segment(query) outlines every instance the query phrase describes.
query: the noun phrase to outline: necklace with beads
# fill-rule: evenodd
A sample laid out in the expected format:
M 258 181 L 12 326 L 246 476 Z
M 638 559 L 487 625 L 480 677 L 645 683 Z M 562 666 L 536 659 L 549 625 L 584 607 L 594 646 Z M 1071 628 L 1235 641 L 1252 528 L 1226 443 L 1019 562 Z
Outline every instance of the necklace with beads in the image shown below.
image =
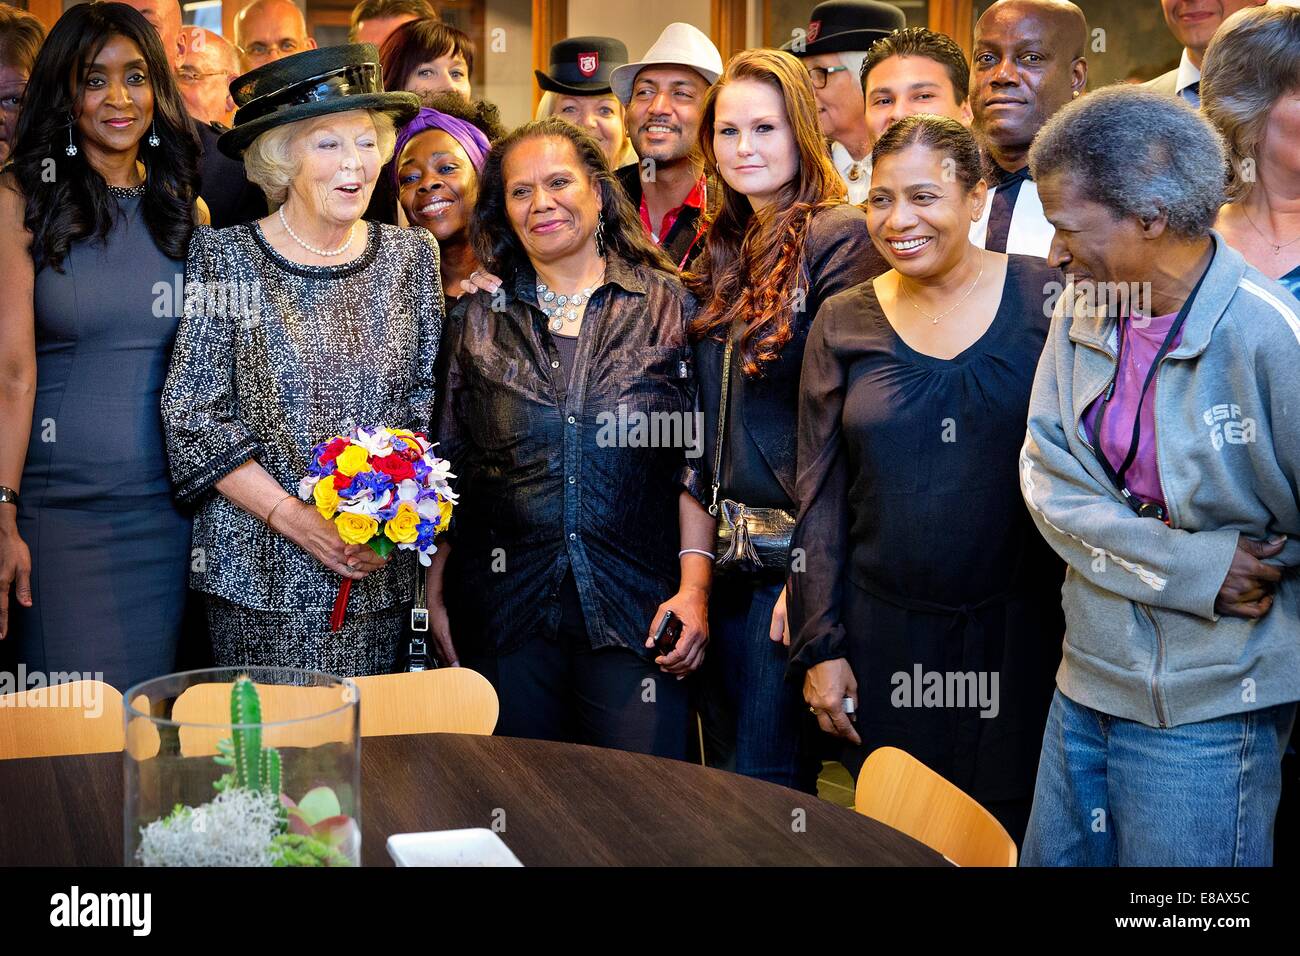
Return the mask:
M 355 224 L 350 228 L 347 241 L 336 250 L 324 250 L 311 245 L 302 239 L 292 228 L 288 223 L 281 206 L 277 212 L 281 223 L 290 237 L 300 246 L 306 250 L 320 257 L 329 258 L 340 256 L 350 248 L 355 234 Z
M 549 288 L 545 283 L 538 281 L 535 287 L 539 306 L 548 320 L 549 328 L 553 331 L 561 331 L 566 321 L 570 323 L 576 323 L 584 305 L 588 302 L 597 285 L 590 286 L 572 294 L 561 294 Z
M 133 186 L 127 187 L 116 186 L 111 184 L 106 185 L 107 192 L 116 198 L 123 199 L 140 197 L 145 195 L 146 189 L 146 182 L 142 182 Z

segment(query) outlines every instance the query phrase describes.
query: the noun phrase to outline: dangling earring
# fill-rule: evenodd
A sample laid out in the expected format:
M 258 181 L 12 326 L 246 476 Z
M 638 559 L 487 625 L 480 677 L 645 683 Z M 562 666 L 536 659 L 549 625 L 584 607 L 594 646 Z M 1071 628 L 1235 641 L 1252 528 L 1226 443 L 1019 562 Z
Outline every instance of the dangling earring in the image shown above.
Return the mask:
M 75 157 L 78 153 L 78 149 L 73 140 L 73 135 L 72 130 L 75 123 L 75 119 L 69 111 L 69 120 L 68 131 L 69 139 L 67 147 L 64 149 L 68 157 Z
M 606 254 L 604 231 L 604 219 L 598 213 L 598 221 L 595 233 L 595 243 L 598 256 L 604 258 Z
M 158 147 L 161 141 L 156 132 L 156 118 L 151 125 L 151 132 L 148 138 L 148 144 L 152 147 Z

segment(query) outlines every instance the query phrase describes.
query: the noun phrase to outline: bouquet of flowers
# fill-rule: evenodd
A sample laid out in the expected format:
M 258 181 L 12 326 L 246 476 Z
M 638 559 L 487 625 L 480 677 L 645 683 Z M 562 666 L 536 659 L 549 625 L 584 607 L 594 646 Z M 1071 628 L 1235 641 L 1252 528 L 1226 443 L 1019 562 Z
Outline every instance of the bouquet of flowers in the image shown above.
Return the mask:
M 446 529 L 457 497 L 448 484 L 450 463 L 432 454 L 432 445 L 424 433 L 398 429 L 357 427 L 346 435 L 336 436 L 314 447 L 307 475 L 300 480 L 297 493 L 303 501 L 313 501 L 322 516 L 333 521 L 342 540 L 348 544 L 367 544 L 382 558 L 396 549 L 417 551 L 421 565 L 428 566 L 436 550 L 435 537 Z M 340 629 L 352 580 L 344 577 L 332 612 L 331 629 Z

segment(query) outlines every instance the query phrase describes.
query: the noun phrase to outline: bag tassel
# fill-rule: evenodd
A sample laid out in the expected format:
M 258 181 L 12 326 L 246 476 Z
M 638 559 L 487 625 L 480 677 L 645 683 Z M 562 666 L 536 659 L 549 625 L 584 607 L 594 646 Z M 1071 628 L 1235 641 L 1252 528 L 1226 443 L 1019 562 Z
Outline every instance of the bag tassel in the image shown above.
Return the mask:
M 741 509 L 734 520 L 732 537 L 727 549 L 718 563 L 725 565 L 733 564 L 748 571 L 759 571 L 762 567 L 762 562 L 750 538 L 748 526 L 743 509 Z

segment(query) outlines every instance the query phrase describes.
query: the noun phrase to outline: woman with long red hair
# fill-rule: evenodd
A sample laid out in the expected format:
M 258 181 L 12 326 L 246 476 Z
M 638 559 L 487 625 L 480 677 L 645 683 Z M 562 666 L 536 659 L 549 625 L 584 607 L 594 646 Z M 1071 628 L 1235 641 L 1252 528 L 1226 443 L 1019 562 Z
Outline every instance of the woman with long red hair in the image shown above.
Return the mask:
M 708 172 L 721 186 L 721 203 L 689 282 L 702 305 L 693 326 L 705 431 L 705 461 L 712 475 L 712 496 L 720 530 L 710 622 L 712 639 L 700 706 L 706 732 L 706 758 L 737 772 L 813 792 L 817 766 L 801 744 L 806 714 L 797 689 L 784 682 L 789 634 L 785 621 L 785 581 L 800 559 L 787 553 L 795 501 L 797 408 L 801 362 L 806 338 L 821 301 L 887 270 L 868 235 L 865 213 L 846 202 L 846 190 L 826 151 L 809 76 L 797 59 L 781 51 L 756 49 L 734 55 L 705 99 L 700 142 Z

